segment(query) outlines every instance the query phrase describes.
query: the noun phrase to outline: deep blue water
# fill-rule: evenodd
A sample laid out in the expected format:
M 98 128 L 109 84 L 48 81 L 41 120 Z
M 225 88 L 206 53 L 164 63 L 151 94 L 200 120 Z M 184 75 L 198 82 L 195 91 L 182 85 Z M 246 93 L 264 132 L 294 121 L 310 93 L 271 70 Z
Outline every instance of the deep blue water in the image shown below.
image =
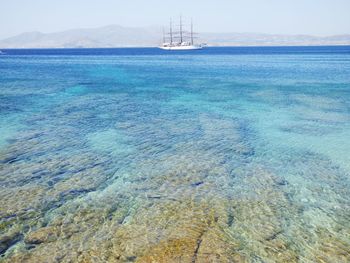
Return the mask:
M 350 46 L 334 47 L 239 47 L 209 48 L 193 52 L 170 52 L 153 48 L 96 49 L 67 49 L 3 50 L 0 60 L 0 252 L 4 261 L 48 262 L 97 260 L 115 262 L 195 262 L 350 262 Z
M 284 46 L 272 47 L 266 46 L 264 47 L 210 47 L 194 51 L 172 51 L 171 55 L 239 55 L 246 54 L 244 55 L 267 54 L 350 54 L 350 46 Z M 137 56 L 144 55 L 169 55 L 169 52 L 158 48 L 84 48 L 86 49 L 78 48 L 66 48 L 64 49 L 7 49 L 2 51 L 9 55 L 89 55 L 87 56 L 96 55 L 116 55 L 120 56 L 125 55 L 133 55 Z

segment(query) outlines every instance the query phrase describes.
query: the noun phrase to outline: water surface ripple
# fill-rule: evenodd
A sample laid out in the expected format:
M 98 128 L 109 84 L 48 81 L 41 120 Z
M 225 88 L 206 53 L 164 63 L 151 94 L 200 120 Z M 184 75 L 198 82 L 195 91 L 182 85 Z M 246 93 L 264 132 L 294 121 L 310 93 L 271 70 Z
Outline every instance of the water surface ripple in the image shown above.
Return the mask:
M 6 262 L 330 262 L 350 262 L 350 47 L 294 48 L 212 48 L 196 53 L 168 53 L 151 49 L 53 50 L 8 50 L 0 58 L 0 260 Z

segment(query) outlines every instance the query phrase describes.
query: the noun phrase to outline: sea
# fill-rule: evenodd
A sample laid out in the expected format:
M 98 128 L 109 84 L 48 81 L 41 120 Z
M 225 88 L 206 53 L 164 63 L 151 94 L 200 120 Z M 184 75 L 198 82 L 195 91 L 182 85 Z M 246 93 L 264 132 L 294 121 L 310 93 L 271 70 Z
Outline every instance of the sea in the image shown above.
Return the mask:
M 350 46 L 325 46 L 321 47 L 210 47 L 196 51 L 166 51 L 154 48 L 76 49 L 5 49 L 0 56 L 0 262 L 284 262 L 350 262 Z

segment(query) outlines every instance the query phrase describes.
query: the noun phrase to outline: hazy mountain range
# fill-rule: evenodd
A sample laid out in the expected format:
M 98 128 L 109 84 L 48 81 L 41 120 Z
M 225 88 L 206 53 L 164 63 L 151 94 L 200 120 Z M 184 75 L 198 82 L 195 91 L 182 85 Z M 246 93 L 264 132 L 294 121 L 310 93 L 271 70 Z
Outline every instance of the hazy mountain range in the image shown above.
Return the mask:
M 159 27 L 145 27 L 141 28 L 131 27 L 124 27 L 116 25 L 112 25 L 103 27 L 87 29 L 76 29 L 53 33 L 29 32 L 5 39 L 0 40 L 0 48 L 71 48 L 84 47 L 88 48 L 95 47 L 125 47 L 146 46 L 144 47 L 158 46 L 162 41 L 162 29 Z M 250 33 L 200 33 L 197 41 L 201 43 L 207 43 L 208 45 L 225 46 L 266 46 L 289 45 L 350 45 L 350 35 L 340 35 L 324 37 L 320 37 L 307 35 L 284 35 L 272 34 Z

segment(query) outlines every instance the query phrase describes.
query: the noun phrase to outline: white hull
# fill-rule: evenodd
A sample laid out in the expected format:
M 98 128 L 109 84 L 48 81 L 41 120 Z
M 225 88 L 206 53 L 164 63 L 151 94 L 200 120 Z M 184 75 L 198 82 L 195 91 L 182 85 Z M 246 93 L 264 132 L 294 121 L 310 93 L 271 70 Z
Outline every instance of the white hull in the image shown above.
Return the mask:
M 173 51 L 182 50 L 199 50 L 203 48 L 200 46 L 191 45 L 187 45 L 185 46 L 161 46 L 158 48 L 165 50 Z

